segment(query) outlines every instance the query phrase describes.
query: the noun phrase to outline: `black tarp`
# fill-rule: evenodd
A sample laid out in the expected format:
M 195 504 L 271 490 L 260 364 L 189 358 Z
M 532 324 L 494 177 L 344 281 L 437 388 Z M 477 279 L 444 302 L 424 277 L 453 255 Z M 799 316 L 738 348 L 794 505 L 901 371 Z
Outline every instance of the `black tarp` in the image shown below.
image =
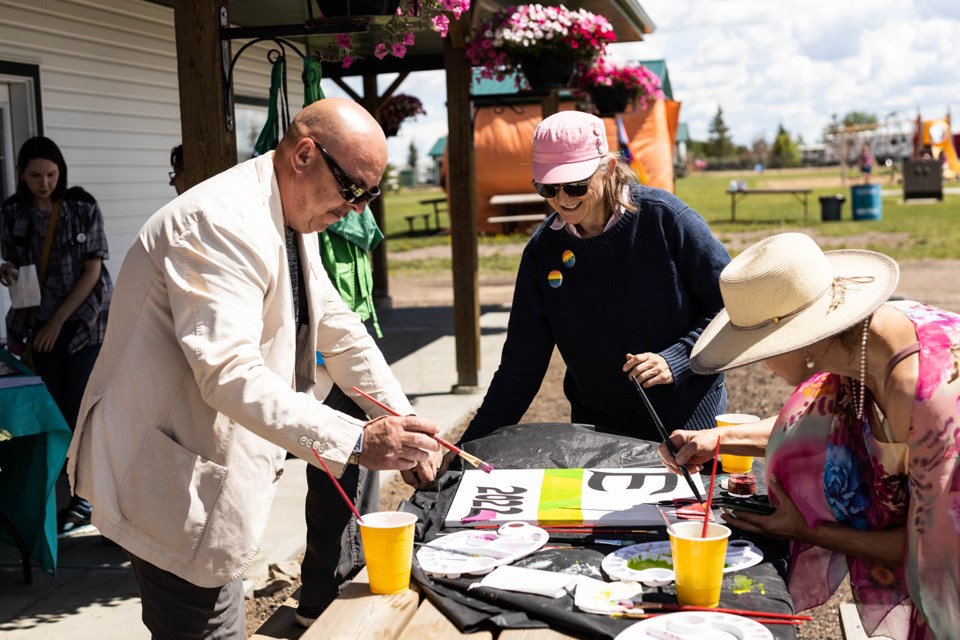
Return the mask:
M 413 577 L 433 604 L 463 632 L 491 629 L 548 627 L 572 633 L 582 638 L 611 639 L 636 622 L 581 612 L 576 609 L 570 594 L 556 599 L 481 587 L 466 591 L 480 576 L 467 576 L 454 579 L 427 576 L 414 561 Z M 542 468 L 604 468 L 660 466 L 655 443 L 595 432 L 592 426 L 564 423 L 531 423 L 502 428 L 483 438 L 467 443 L 463 448 L 499 469 Z M 615 534 L 554 534 L 544 549 L 512 564 L 520 567 L 534 565 L 539 569 L 586 575 L 606 580 L 600 567 L 603 558 L 618 547 L 597 543 L 598 539 L 620 539 L 622 546 L 667 537 L 661 526 L 657 535 Z M 787 564 L 787 546 L 782 543 L 750 538 L 764 552 L 765 562 L 737 573 L 753 579 L 755 587 L 748 593 L 733 594 L 733 574 L 725 574 L 720 607 L 792 613 L 792 605 L 784 580 Z M 435 489 L 418 492 L 400 508 L 418 514 L 417 540 L 429 541 L 444 533 L 443 521 L 454 496 L 462 471 L 455 468 L 440 478 Z M 643 595 L 646 600 L 676 602 L 671 585 Z M 768 626 L 778 640 L 796 640 L 796 631 L 791 625 Z M 731 539 L 741 537 L 735 530 Z

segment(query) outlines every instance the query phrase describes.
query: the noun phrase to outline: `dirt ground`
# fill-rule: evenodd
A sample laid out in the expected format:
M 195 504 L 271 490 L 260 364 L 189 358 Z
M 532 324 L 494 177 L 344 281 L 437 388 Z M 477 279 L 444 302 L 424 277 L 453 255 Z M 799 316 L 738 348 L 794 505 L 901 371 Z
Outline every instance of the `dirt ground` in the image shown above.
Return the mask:
M 918 300 L 960 313 L 960 287 L 957 283 L 957 276 L 960 272 L 960 260 L 944 261 L 930 261 L 901 262 L 901 280 L 896 295 L 903 298 Z M 727 376 L 730 411 L 767 416 L 777 411 L 791 389 L 761 365 L 753 365 L 729 372 Z M 390 294 L 396 307 L 451 305 L 453 300 L 451 277 L 447 275 L 425 277 L 397 276 L 390 279 Z M 569 421 L 569 409 L 562 392 L 563 362 L 556 353 L 538 394 L 522 421 L 527 422 Z M 825 604 L 809 613 L 816 619 L 800 628 L 799 639 L 804 640 L 841 638 L 838 614 L 839 603 L 852 601 L 848 584 L 844 583 L 843 587 Z M 296 588 L 299 582 L 293 579 L 277 592 L 247 600 L 247 638 Z M 512 298 L 513 278 L 500 276 L 480 279 L 480 303 L 484 305 L 509 304 Z M 413 491 L 399 481 L 382 488 L 381 508 L 392 509 Z M 441 254 L 449 247 L 431 247 L 423 250 L 390 256 L 391 260 Z M 723 241 L 747 246 L 759 238 L 743 236 Z M 484 252 L 512 252 L 520 249 L 509 246 L 481 247 Z M 466 426 L 466 422 L 455 427 L 450 434 L 454 441 Z

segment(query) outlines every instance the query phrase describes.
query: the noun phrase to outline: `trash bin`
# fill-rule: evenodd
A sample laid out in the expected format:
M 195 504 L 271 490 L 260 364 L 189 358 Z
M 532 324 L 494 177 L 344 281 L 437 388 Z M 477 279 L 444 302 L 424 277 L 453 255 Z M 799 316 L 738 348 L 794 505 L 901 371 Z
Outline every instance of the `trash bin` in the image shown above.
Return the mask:
M 825 222 L 828 221 L 839 221 L 841 218 L 842 206 L 845 201 L 845 196 L 841 194 L 821 196 L 819 198 L 821 208 L 821 220 Z
M 882 216 L 882 196 L 880 184 L 868 184 L 866 185 L 855 185 L 851 187 L 852 214 L 854 220 L 881 220 Z

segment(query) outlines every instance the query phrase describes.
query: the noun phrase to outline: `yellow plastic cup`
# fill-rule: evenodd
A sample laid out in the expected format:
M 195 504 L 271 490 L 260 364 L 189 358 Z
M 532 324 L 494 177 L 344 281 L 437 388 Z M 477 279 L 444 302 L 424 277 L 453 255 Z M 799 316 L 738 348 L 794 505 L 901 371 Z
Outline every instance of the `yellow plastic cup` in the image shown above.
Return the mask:
M 679 604 L 714 608 L 719 604 L 728 538 L 731 532 L 728 527 L 714 523 L 709 523 L 706 538 L 701 538 L 703 523 L 695 521 L 671 524 L 673 532 L 669 534 L 674 568 L 677 599 Z
M 732 474 L 735 473 L 746 473 L 752 471 L 753 460 L 753 456 L 746 456 L 727 454 L 721 453 L 721 461 L 724 472 Z M 757 416 L 748 414 L 723 414 L 716 417 L 716 425 L 721 428 L 757 422 L 761 419 Z
M 377 512 L 363 515 L 359 523 L 362 543 L 368 572 L 370 591 L 375 594 L 389 594 L 402 592 L 409 587 L 413 551 L 414 529 L 417 518 L 414 514 L 402 512 Z

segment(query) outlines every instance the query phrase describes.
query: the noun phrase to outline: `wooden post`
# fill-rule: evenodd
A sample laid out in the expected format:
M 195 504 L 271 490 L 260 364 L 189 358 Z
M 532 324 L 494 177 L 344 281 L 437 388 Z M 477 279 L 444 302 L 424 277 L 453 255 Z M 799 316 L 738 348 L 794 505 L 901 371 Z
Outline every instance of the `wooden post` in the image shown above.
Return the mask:
M 553 89 L 542 99 L 541 104 L 542 118 L 545 119 L 559 111 L 559 89 Z
M 184 149 L 184 175 L 187 188 L 235 165 L 237 157 L 233 107 L 226 102 L 226 69 L 229 65 L 230 51 L 229 43 L 224 47 L 220 37 L 222 18 L 226 16 L 227 0 L 173 0 L 179 85 L 182 142 Z
M 448 155 L 447 180 L 449 199 L 448 213 L 451 225 L 452 262 L 454 297 L 454 324 L 458 381 L 453 391 L 467 391 L 477 387 L 480 364 L 480 335 L 478 282 L 478 222 L 476 198 L 474 141 L 471 113 L 470 90 L 472 71 L 463 48 L 454 46 L 455 38 L 446 38 L 444 44 L 448 122 Z M 451 25 L 452 29 L 459 27 L 459 21 Z
M 380 308 L 391 308 L 391 302 L 389 294 L 389 287 L 387 257 L 387 240 L 385 237 L 372 251 L 372 264 L 374 291 L 374 296 Z M 379 108 L 380 100 L 377 83 L 377 74 L 367 74 L 362 77 L 363 95 L 362 105 L 375 117 Z M 384 221 L 383 197 L 372 200 L 369 205 L 377 224 L 386 236 L 386 232 Z

